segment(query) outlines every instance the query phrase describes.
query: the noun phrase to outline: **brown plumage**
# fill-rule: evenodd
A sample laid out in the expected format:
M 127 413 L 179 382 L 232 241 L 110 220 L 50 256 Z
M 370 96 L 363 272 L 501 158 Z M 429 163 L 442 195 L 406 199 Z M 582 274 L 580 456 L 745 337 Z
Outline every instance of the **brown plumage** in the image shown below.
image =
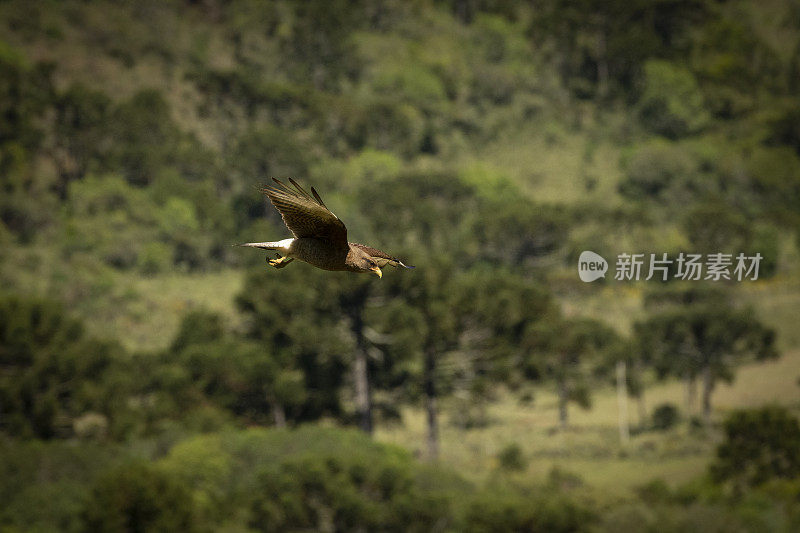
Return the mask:
M 273 178 L 277 186 L 262 189 L 273 205 L 281 214 L 283 221 L 295 237 L 277 241 L 241 244 L 246 246 L 279 251 L 278 259 L 268 259 L 269 264 L 277 268 L 282 268 L 296 258 L 322 269 L 334 271 L 372 272 L 382 278 L 381 268 L 388 264 L 394 267 L 414 268 L 404 264 L 398 259 L 372 247 L 347 241 L 347 230 L 341 220 L 329 210 L 313 187 L 310 194 L 292 179 L 289 179 L 291 186 Z

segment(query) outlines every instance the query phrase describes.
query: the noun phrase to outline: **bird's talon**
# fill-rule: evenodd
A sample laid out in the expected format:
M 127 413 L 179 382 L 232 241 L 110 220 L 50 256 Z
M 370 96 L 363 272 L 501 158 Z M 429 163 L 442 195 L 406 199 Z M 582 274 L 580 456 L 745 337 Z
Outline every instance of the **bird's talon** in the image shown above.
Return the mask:
M 267 262 L 273 267 L 278 268 L 282 268 L 288 265 L 294 259 L 287 257 L 282 257 L 279 255 L 277 259 L 267 259 Z

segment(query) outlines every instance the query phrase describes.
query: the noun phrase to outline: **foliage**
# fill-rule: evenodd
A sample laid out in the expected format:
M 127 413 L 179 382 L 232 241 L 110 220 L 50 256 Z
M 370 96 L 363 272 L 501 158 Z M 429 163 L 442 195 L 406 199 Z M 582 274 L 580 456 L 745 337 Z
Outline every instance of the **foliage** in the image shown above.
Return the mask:
M 149 465 L 135 462 L 112 469 L 100 476 L 93 486 L 82 515 L 82 531 L 128 531 L 133 532 L 156 531 L 162 532 L 175 531 L 201 531 L 194 517 L 195 512 L 188 488 L 177 481 Z
M 513 491 L 503 487 L 493 487 L 478 494 L 470 501 L 466 513 L 466 531 L 483 532 L 520 531 L 547 532 L 571 532 L 589 531 L 594 520 L 595 510 L 577 499 L 557 493 L 549 497 L 536 494 L 527 494 L 522 491 Z
M 751 228 L 744 216 L 722 202 L 708 201 L 696 205 L 686 212 L 683 224 L 692 247 L 692 252 L 709 254 L 724 252 L 735 254 L 751 250 Z
M 527 463 L 522 450 L 518 444 L 512 443 L 502 448 L 497 455 L 497 459 L 501 468 L 511 471 L 523 471 L 527 468 Z
M 340 272 L 336 281 L 323 279 L 323 272 L 288 268 L 279 279 L 263 268 L 249 272 L 242 291 L 237 298 L 237 305 L 248 321 L 248 337 L 270 355 L 263 362 L 262 371 L 285 385 L 280 389 L 287 395 L 273 400 L 284 407 L 289 420 L 302 420 L 341 413 L 341 408 L 338 390 L 342 385 L 346 368 L 344 356 L 352 340 L 341 333 L 337 294 L 343 280 Z
M 29 241 L 37 231 L 49 221 L 47 214 L 47 187 L 34 171 L 35 154 L 41 147 L 45 133 L 44 124 L 49 102 L 53 95 L 52 67 L 44 64 L 31 64 L 15 50 L 0 39 L 0 193 L 0 221 L 24 241 Z M 31 195 L 41 195 L 37 202 Z
M 656 141 L 638 147 L 626 160 L 626 175 L 619 185 L 620 193 L 633 199 L 641 199 L 681 201 L 686 194 L 686 185 L 695 171 L 696 164 L 688 153 L 675 144 L 664 141 Z
M 152 182 L 157 169 L 168 164 L 178 151 L 179 133 L 169 116 L 170 110 L 162 94 L 155 90 L 144 90 L 137 93 L 117 108 L 111 118 L 111 134 L 114 140 L 109 156 L 111 165 L 122 170 L 123 174 L 132 185 L 141 186 Z
M 774 345 L 774 332 L 755 319 L 751 309 L 735 309 L 719 290 L 707 290 L 684 292 L 677 291 L 673 293 L 685 302 L 676 306 L 669 306 L 636 325 L 636 334 L 645 350 L 649 352 L 652 363 L 660 376 L 674 375 L 691 381 L 702 375 L 703 383 L 703 411 L 707 422 L 710 415 L 711 396 L 717 380 L 732 381 L 735 374 L 735 361 L 748 356 L 758 360 L 779 357 Z
M 559 414 L 561 426 L 566 426 L 568 422 L 567 403 L 574 402 L 586 410 L 591 406 L 588 360 L 596 359 L 596 365 L 602 361 L 606 351 L 615 349 L 619 337 L 614 330 L 596 320 L 588 319 L 565 319 L 555 314 L 533 325 L 526 333 L 525 344 L 531 350 L 532 360 L 529 364 L 534 368 L 539 368 L 538 372 L 552 378 L 556 385 L 559 402 Z
M 23 437 L 51 438 L 74 435 L 80 417 L 93 412 L 102 414 L 102 421 L 113 417 L 119 407 L 119 399 L 113 400 L 113 389 L 108 388 L 114 378 L 112 363 L 120 348 L 112 343 L 98 341 L 87 336 L 82 323 L 66 314 L 59 304 L 4 295 L 0 301 L 0 358 L 3 370 L 0 380 L 0 418 L 6 433 Z
M 56 157 L 60 175 L 57 187 L 62 197 L 66 196 L 68 184 L 71 181 L 83 178 L 93 166 L 105 157 L 109 149 L 109 130 L 111 107 L 111 100 L 104 92 L 89 88 L 82 84 L 78 83 L 71 86 L 59 95 L 55 104 L 56 115 L 54 129 L 56 133 L 57 153 Z
M 718 446 L 715 460 L 710 467 L 711 474 L 716 481 L 721 482 L 731 481 L 736 484 L 757 486 L 776 478 L 796 479 L 800 472 L 800 425 L 795 417 L 783 407 L 775 406 L 768 406 L 759 409 L 741 410 L 731 413 L 724 422 L 725 441 Z
M 656 133 L 672 139 L 679 138 L 687 134 L 696 132 L 706 124 L 708 119 L 704 106 L 703 96 L 691 72 L 664 61 L 653 60 L 644 64 L 644 86 L 642 94 L 637 105 L 639 117 L 645 127 Z
M 76 530 L 80 523 L 80 515 L 89 486 L 98 474 L 113 466 L 119 460 L 127 455 L 127 451 L 121 446 L 104 442 L 86 441 L 79 443 L 62 440 L 27 440 L 3 438 L 0 442 L 0 491 L 4 504 L 0 512 L 0 527 L 14 531 L 28 531 L 53 529 Z
M 324 453 L 297 457 L 280 463 L 262 473 L 257 486 L 258 497 L 254 500 L 251 526 L 264 531 L 300 528 L 347 530 L 362 528 L 392 531 L 426 530 L 439 521 L 441 510 L 431 506 L 416 493 L 407 458 L 384 454 L 371 458 L 362 451 L 351 450 L 344 456 Z
M 93 253 L 102 258 L 104 262 L 119 269 L 131 269 L 137 267 L 145 273 L 157 273 L 173 268 L 196 269 L 202 266 L 213 251 L 211 240 L 203 234 L 197 204 L 178 196 L 168 196 L 161 205 L 143 190 L 132 187 L 118 176 L 86 177 L 70 184 L 68 209 L 71 216 L 64 230 L 63 245 L 68 254 Z
M 549 48 L 567 85 L 578 97 L 587 98 L 598 96 L 605 99 L 610 92 L 628 94 L 633 92 L 643 64 L 648 58 L 679 54 L 686 51 L 687 39 L 696 23 L 703 19 L 707 8 L 704 2 L 682 2 L 678 4 L 666 1 L 649 2 L 645 1 L 630 2 L 618 1 L 606 2 L 601 6 L 580 0 L 551 0 L 544 3 L 534 16 L 530 31 L 536 41 L 543 44 L 553 41 Z
M 251 528 L 258 530 L 313 528 L 403 530 L 426 531 L 438 524 L 454 527 L 458 522 L 456 503 L 471 487 L 454 472 L 421 464 L 401 449 L 376 443 L 363 433 L 352 429 L 326 428 L 316 425 L 304 425 L 292 430 L 256 429 L 195 437 L 176 446 L 158 465 L 194 488 L 195 501 L 205 506 L 206 524 L 232 524 L 236 516 L 247 519 Z
M 795 152 L 786 146 L 770 148 L 761 148 L 754 150 L 749 160 L 748 169 L 754 189 L 758 191 L 763 199 L 767 209 L 776 220 L 792 223 L 796 222 L 797 207 L 800 203 L 800 182 L 797 177 L 800 170 L 800 159 Z
M 793 283 L 799 196 L 797 7 L 791 2 L 631 1 L 542 0 L 532 4 L 502 0 L 357 1 L 40 2 L 0 1 L 0 279 L 9 292 L 63 298 L 70 311 L 47 299 L 0 297 L 0 496 L 0 529 L 55 530 L 134 528 L 242 530 L 254 528 L 473 530 L 798 530 L 797 486 L 791 480 L 741 481 L 740 499 L 727 499 L 720 488 L 702 484 L 611 501 L 570 475 L 556 472 L 545 485 L 524 486 L 542 461 L 620 460 L 613 482 L 642 457 L 662 465 L 701 459 L 709 444 L 698 431 L 677 445 L 672 433 L 633 435 L 631 448 L 608 445 L 603 412 L 591 412 L 593 432 L 560 432 L 557 449 L 543 451 L 491 425 L 507 414 L 493 401 L 554 384 L 561 397 L 515 411 L 535 431 L 550 432 L 532 410 L 562 406 L 606 401 L 596 377 L 620 359 L 628 363 L 628 390 L 642 401 L 652 375 L 704 381 L 709 403 L 715 382 L 732 379 L 740 363 L 774 356 L 774 336 L 751 312 L 729 301 L 757 301 L 771 324 L 788 322 L 795 294 L 769 298 Z M 272 177 L 293 177 L 316 188 L 347 224 L 351 239 L 369 243 L 418 265 L 415 271 L 386 272 L 383 280 L 317 271 L 296 263 L 281 271 L 265 270 L 262 255 L 230 244 L 288 237 L 278 215 L 257 190 Z M 574 254 L 601 243 L 603 256 L 614 248 L 762 252 L 762 274 L 780 273 L 769 283 L 725 287 L 717 298 L 698 288 L 644 298 L 645 317 L 630 339 L 618 339 L 642 299 L 638 288 L 575 284 Z M 403 452 L 342 429 L 358 418 L 350 369 L 362 356 L 379 433 L 402 419 L 412 451 L 420 449 L 416 404 L 424 403 L 431 438 L 444 412 L 444 443 L 457 439 L 480 455 L 470 438 L 481 433 L 490 443 L 519 442 L 487 460 L 507 464 L 473 486 L 480 473 L 420 464 Z M 93 338 L 110 325 L 125 345 L 157 347 L 146 354 Z M 235 302 L 209 278 L 226 280 L 247 269 Z
M 671 429 L 678 422 L 679 416 L 679 409 L 673 404 L 669 403 L 665 403 L 658 406 L 653 410 L 652 419 L 653 427 L 657 430 L 665 431 Z

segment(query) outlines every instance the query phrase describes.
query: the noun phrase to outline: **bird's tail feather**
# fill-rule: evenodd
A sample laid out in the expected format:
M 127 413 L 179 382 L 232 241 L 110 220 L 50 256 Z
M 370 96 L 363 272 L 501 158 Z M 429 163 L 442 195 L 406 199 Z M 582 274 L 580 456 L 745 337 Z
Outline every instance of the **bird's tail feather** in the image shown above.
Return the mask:
M 237 246 L 260 248 L 260 249 L 273 250 L 278 249 L 283 246 L 281 242 L 276 242 L 271 242 L 249 243 L 242 243 Z

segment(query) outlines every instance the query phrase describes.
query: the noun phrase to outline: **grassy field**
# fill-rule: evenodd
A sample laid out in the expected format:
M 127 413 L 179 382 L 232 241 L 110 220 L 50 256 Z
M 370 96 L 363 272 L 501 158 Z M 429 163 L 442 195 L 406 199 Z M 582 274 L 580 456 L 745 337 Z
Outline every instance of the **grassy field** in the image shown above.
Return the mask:
M 609 383 L 595 392 L 591 410 L 570 407 L 570 428 L 559 432 L 556 398 L 550 385 L 536 386 L 534 402 L 524 405 L 511 393 L 499 392 L 496 400 L 487 406 L 489 425 L 461 430 L 448 417 L 457 406 L 443 402 L 441 460 L 476 481 L 485 481 L 499 469 L 498 452 L 512 443 L 520 446 L 528 464 L 518 477 L 542 481 L 556 468 L 576 474 L 588 485 L 613 498 L 627 498 L 636 487 L 658 478 L 674 486 L 688 481 L 705 471 L 719 437 L 716 428 L 707 433 L 691 427 L 686 410 L 684 385 L 676 381 L 652 382 L 646 392 L 645 403 L 648 414 L 658 405 L 669 402 L 679 407 L 683 419 L 673 430 L 635 432 L 639 419 L 637 404 L 632 399 L 627 407 L 633 433 L 627 445 L 621 444 L 617 424 L 618 410 L 616 393 Z M 114 333 L 130 350 L 155 350 L 167 347 L 185 310 L 201 307 L 220 312 L 235 328 L 238 318 L 233 301 L 243 279 L 241 270 L 226 270 L 215 273 L 145 277 L 131 276 L 126 284 L 128 295 L 113 314 L 93 317 L 92 326 Z M 794 319 L 800 306 L 800 285 L 795 272 L 784 272 L 773 279 L 736 286 L 737 300 L 754 306 L 762 320 L 777 330 L 782 357 L 776 361 L 748 364 L 740 369 L 733 384 L 719 384 L 713 397 L 714 419 L 718 421 L 731 409 L 779 403 L 800 412 L 800 333 Z M 574 316 L 591 316 L 603 320 L 625 334 L 642 314 L 643 284 L 607 284 L 578 292 L 566 291 L 558 297 L 566 314 Z M 402 424 L 379 425 L 375 436 L 380 441 L 397 444 L 424 456 L 425 424 L 422 409 L 410 407 L 402 410 Z
M 618 403 L 615 389 L 609 385 L 595 391 L 591 410 L 570 407 L 570 427 L 565 431 L 559 431 L 556 398 L 551 386 L 537 387 L 533 404 L 523 405 L 510 393 L 503 393 L 488 408 L 489 426 L 462 430 L 448 421 L 447 412 L 452 406 L 445 406 L 441 450 L 442 460 L 467 476 L 479 480 L 488 479 L 500 467 L 496 456 L 506 445 L 515 444 L 521 448 L 529 464 L 519 477 L 543 481 L 554 468 L 577 474 L 585 483 L 612 498 L 626 498 L 638 487 L 654 479 L 662 479 L 672 486 L 687 482 L 704 473 L 720 437 L 718 426 L 707 431 L 690 426 L 690 417 L 699 413 L 699 400 L 692 413 L 687 414 L 685 384 L 675 381 L 657 382 L 653 378 L 644 395 L 648 416 L 659 404 L 672 403 L 681 410 L 681 422 L 670 431 L 635 431 L 639 423 L 638 406 L 631 398 L 627 408 L 632 431 L 631 439 L 625 446 L 621 443 L 618 430 Z M 771 403 L 785 405 L 800 414 L 800 330 L 795 326 L 800 303 L 800 292 L 794 272 L 786 272 L 771 280 L 741 285 L 736 293 L 743 304 L 752 305 L 765 323 L 776 330 L 781 357 L 773 361 L 746 364 L 739 369 L 733 382 L 718 384 L 713 395 L 714 420 L 717 424 L 731 409 L 756 407 Z M 585 293 L 562 295 L 559 299 L 567 314 L 589 316 L 603 320 L 624 333 L 642 315 L 642 290 L 639 285 L 612 285 Z M 408 408 L 403 411 L 403 423 L 394 427 L 378 427 L 378 440 L 399 444 L 423 456 L 425 437 L 424 413 L 420 409 Z
M 672 486 L 687 482 L 703 473 L 713 454 L 718 437 L 717 430 L 692 429 L 684 413 L 679 425 L 667 432 L 647 431 L 633 434 L 626 446 L 620 443 L 617 423 L 618 411 L 615 390 L 606 386 L 594 395 L 592 409 L 584 411 L 574 407 L 570 408 L 570 428 L 559 432 L 556 399 L 551 390 L 541 389 L 532 405 L 522 405 L 509 394 L 501 394 L 499 401 L 490 405 L 488 409 L 490 423 L 486 427 L 460 430 L 443 417 L 441 450 L 442 460 L 469 478 L 485 481 L 500 467 L 496 455 L 508 444 L 518 444 L 528 462 L 527 467 L 519 476 L 542 481 L 555 468 L 578 475 L 587 485 L 598 489 L 611 498 L 631 496 L 632 490 L 654 479 L 662 479 Z M 780 360 L 741 367 L 733 384 L 719 386 L 712 398 L 717 422 L 729 409 L 759 406 L 768 403 L 779 403 L 800 411 L 800 350 L 787 351 Z M 425 438 L 424 413 L 419 409 L 408 408 L 403 411 L 403 423 L 394 427 L 378 427 L 377 438 L 381 441 L 398 444 L 423 455 Z M 673 403 L 685 413 L 684 388 L 681 383 L 672 381 L 650 385 L 645 394 L 648 408 L 667 402 Z M 637 425 L 636 404 L 629 402 L 628 409 L 632 429 Z
M 617 427 L 618 408 L 615 390 L 608 384 L 595 392 L 591 410 L 570 407 L 570 429 L 559 431 L 556 398 L 550 385 L 536 386 L 534 402 L 523 405 L 513 394 L 501 391 L 487 409 L 489 425 L 463 430 L 454 425 L 448 415 L 458 406 L 444 401 L 441 440 L 441 460 L 475 481 L 485 481 L 499 469 L 497 454 L 506 446 L 517 443 L 527 460 L 527 468 L 518 477 L 543 481 L 555 467 L 577 475 L 588 485 L 615 499 L 629 497 L 634 489 L 653 479 L 662 479 L 674 487 L 704 473 L 719 437 L 717 428 L 707 432 L 691 427 L 686 410 L 684 385 L 678 381 L 651 382 L 644 399 L 648 414 L 658 405 L 669 402 L 679 407 L 683 419 L 673 430 L 635 432 L 639 422 L 638 405 L 631 399 L 627 407 L 633 435 L 626 445 L 621 444 Z M 800 335 L 793 318 L 800 307 L 800 288 L 792 275 L 783 275 L 774 279 L 741 286 L 737 294 L 744 303 L 752 304 L 765 322 L 777 330 L 782 357 L 772 362 L 747 364 L 740 369 L 733 384 L 719 384 L 713 396 L 714 418 L 718 422 L 728 410 L 779 402 L 800 413 Z M 242 274 L 236 269 L 216 273 L 133 278 L 128 288 L 133 295 L 117 315 L 100 324 L 117 334 L 131 350 L 163 349 L 173 336 L 184 311 L 201 306 L 221 313 L 235 326 L 237 316 L 232 299 L 240 289 Z M 636 285 L 610 285 L 580 294 L 571 293 L 560 298 L 566 314 L 599 317 L 624 333 L 641 314 L 642 289 Z M 376 439 L 400 445 L 419 455 L 424 455 L 425 423 L 423 410 L 411 407 L 402 410 L 402 424 L 377 426 Z
M 234 298 L 241 289 L 242 275 L 240 271 L 223 271 L 214 273 L 198 274 L 179 274 L 147 278 L 136 277 L 132 281 L 132 287 L 138 296 L 132 305 L 136 312 L 114 324 L 118 334 L 129 348 L 144 350 L 160 349 L 166 347 L 176 332 L 182 317 L 189 310 L 201 308 L 220 313 L 233 326 L 237 318 L 234 307 Z

